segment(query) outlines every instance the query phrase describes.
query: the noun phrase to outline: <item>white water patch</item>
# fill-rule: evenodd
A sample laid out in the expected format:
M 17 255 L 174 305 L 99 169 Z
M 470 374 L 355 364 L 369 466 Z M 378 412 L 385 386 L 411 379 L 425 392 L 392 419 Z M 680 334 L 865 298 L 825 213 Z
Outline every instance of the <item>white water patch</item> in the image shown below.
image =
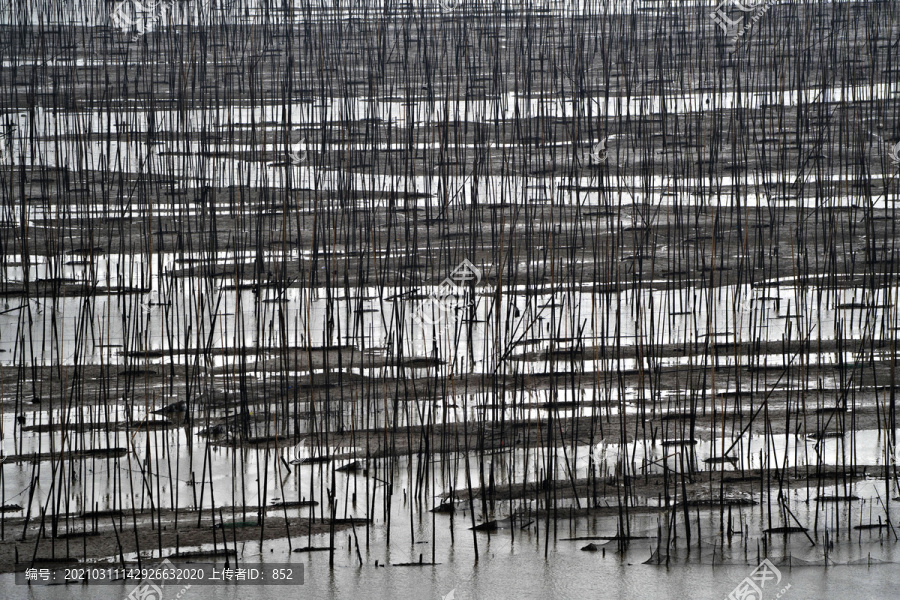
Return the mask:
M 187 268 L 178 254 L 143 259 L 139 256 L 100 256 L 90 265 L 67 266 L 58 259 L 42 259 L 29 269 L 30 275 L 70 276 L 74 283 L 140 288 L 127 294 L 103 293 L 81 297 L 6 297 L 0 305 L 0 360 L 5 364 L 73 364 L 77 357 L 84 364 L 122 364 L 121 352 L 227 348 L 231 347 L 334 346 L 352 342 L 360 350 L 385 347 L 398 326 L 406 330 L 404 357 L 437 357 L 451 370 L 492 371 L 498 364 L 518 362 L 527 374 L 570 369 L 571 352 L 576 352 L 575 363 L 601 368 L 639 368 L 633 359 L 614 360 L 595 350 L 604 346 L 661 343 L 676 345 L 704 344 L 711 335 L 717 343 L 777 342 L 790 340 L 889 339 L 900 323 L 890 307 L 897 304 L 899 289 L 840 288 L 821 294 L 814 288 L 723 286 L 712 290 L 692 287 L 599 293 L 588 291 L 551 292 L 546 289 L 506 288 L 498 305 L 495 294 L 472 296 L 472 307 L 457 298 L 449 305 L 437 286 L 353 290 L 287 287 L 253 289 L 258 282 L 233 278 L 171 277 L 170 270 Z M 832 351 L 809 357 L 809 364 L 865 365 L 888 357 L 880 350 L 874 353 L 846 351 L 839 356 Z M 675 357 L 656 359 L 659 366 L 734 364 L 724 348 L 714 364 L 709 356 L 690 359 Z M 751 366 L 772 367 L 799 364 L 796 355 L 755 356 Z M 503 324 L 499 339 L 492 325 L 498 310 Z M 212 256 L 216 261 L 236 258 L 227 252 Z M 434 372 L 428 367 L 406 370 L 423 375 Z M 23 267 L 10 266 L 7 274 L 22 274 Z M 280 259 L 291 260 L 292 254 L 272 253 Z M 538 352 L 523 362 L 516 356 Z

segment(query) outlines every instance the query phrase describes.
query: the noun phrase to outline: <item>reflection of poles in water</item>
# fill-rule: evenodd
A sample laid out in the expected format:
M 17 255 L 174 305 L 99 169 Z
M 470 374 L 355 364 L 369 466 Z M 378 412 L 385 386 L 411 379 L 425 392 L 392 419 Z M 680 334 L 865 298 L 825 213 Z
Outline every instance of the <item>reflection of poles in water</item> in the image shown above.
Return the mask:
M 615 446 L 610 445 L 602 439 L 597 442 L 591 455 L 601 474 L 605 477 L 609 476 L 610 472 L 610 462 L 614 466 L 613 475 L 619 473 L 624 467 L 620 455 L 619 449 Z

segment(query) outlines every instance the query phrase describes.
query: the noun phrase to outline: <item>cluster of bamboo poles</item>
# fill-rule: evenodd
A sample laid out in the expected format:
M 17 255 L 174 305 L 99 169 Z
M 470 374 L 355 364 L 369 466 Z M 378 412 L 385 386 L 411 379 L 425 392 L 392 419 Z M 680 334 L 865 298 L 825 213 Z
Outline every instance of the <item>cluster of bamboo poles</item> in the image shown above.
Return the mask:
M 725 472 L 743 479 L 763 505 L 770 529 L 799 521 L 784 499 L 800 471 L 806 496 L 848 500 L 863 469 L 877 466 L 886 525 L 896 487 L 896 165 L 896 7 L 892 4 L 795 4 L 773 7 L 731 53 L 703 5 L 677 11 L 678 2 L 626 11 L 603 2 L 550 7 L 400 5 L 326 9 L 316 5 L 215 3 L 177 25 L 165 20 L 138 38 L 109 25 L 93 5 L 74 17 L 30 1 L 10 4 L 0 49 L 5 97 L 0 234 L 4 416 L 4 448 L 31 469 L 3 465 L 3 506 L 24 498 L 23 536 L 38 517 L 55 554 L 59 536 L 111 515 L 117 536 L 149 510 L 162 554 L 164 518 L 244 519 L 255 509 L 264 539 L 266 506 L 279 497 L 289 536 L 292 501 L 313 521 L 331 522 L 332 549 L 339 519 L 361 519 L 368 549 L 371 524 L 391 521 L 399 487 L 409 486 L 409 527 L 447 498 L 466 511 L 478 556 L 478 515 L 511 514 L 522 524 L 543 518 L 545 553 L 560 519 L 614 498 L 622 541 L 649 497 L 637 484 L 662 475 L 651 497 L 699 541 L 700 507 L 693 516 L 688 487 L 698 481 L 697 441 L 707 439 L 721 534 L 732 529 Z M 465 257 L 482 267 L 486 279 L 434 327 L 411 318 L 419 303 Z M 863 448 L 878 464 L 858 460 L 856 414 L 874 414 L 877 448 Z M 810 529 L 833 536 L 852 533 L 819 503 Z M 364 464 L 365 477 L 336 475 L 344 445 Z M 816 444 L 778 448 L 780 437 L 810 434 Z M 617 448 L 611 465 L 596 460 L 597 445 Z M 289 465 L 296 444 L 302 442 L 309 464 Z M 837 436 L 833 457 L 824 455 L 825 439 Z M 397 456 L 408 456 L 405 476 L 396 466 Z M 229 486 L 212 485 L 223 467 Z

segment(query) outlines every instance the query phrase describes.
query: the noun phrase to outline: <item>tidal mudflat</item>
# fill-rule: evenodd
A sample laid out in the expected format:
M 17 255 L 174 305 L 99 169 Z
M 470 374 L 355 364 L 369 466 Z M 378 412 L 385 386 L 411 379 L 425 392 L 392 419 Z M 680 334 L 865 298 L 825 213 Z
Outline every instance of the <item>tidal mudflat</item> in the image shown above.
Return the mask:
M 127 597 L 139 581 L 48 586 L 22 576 L 45 569 L 145 568 L 168 560 L 183 564 L 303 566 L 304 582 L 290 592 L 334 598 L 723 597 L 891 597 L 899 560 L 895 515 L 900 508 L 896 411 L 900 278 L 896 217 L 900 163 L 897 3 L 582 2 L 510 4 L 469 2 L 357 3 L 83 0 L 75 6 L 19 1 L 0 10 L 0 578 L 12 597 Z M 166 586 L 161 597 L 268 597 L 284 588 L 230 580 L 217 586 Z

